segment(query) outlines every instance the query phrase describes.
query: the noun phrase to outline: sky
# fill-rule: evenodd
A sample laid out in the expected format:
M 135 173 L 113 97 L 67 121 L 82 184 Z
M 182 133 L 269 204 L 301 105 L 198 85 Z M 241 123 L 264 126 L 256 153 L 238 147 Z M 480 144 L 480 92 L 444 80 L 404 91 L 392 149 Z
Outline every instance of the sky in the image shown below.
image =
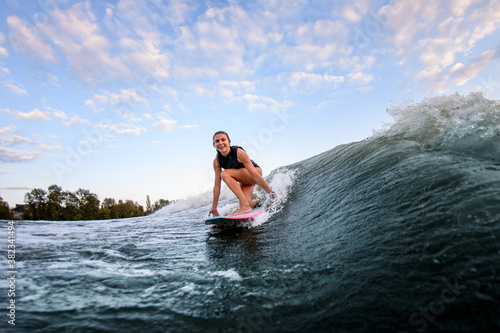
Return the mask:
M 419 101 L 430 96 L 482 92 L 487 99 L 500 99 L 500 0 L 391 0 L 291 0 L 217 1 L 152 0 L 88 1 L 56 0 L 38 1 L 0 0 L 0 196 L 12 206 L 24 203 L 24 195 L 35 188 L 47 189 L 53 183 L 72 193 L 82 187 L 98 195 L 99 199 L 133 200 L 144 206 L 148 195 L 152 202 L 161 199 L 176 200 L 212 190 L 214 177 L 212 135 L 220 129 L 228 132 L 233 145 L 241 145 L 262 168 L 265 176 L 273 170 L 308 158 L 345 143 L 363 140 L 392 120 L 385 110 L 407 100 Z

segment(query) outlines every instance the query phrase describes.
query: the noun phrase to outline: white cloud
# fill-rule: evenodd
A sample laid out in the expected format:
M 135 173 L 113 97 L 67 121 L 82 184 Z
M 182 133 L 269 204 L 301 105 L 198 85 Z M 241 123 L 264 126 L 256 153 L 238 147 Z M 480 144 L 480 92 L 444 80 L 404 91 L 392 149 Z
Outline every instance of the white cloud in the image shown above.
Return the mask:
M 393 31 L 392 40 L 399 54 L 408 56 L 416 55 L 423 66 L 415 75 L 417 79 L 427 82 L 433 90 L 442 91 L 452 82 L 457 85 L 461 85 L 468 81 L 489 65 L 497 51 L 490 50 L 478 57 L 469 65 L 464 65 L 461 58 L 469 56 L 479 41 L 496 31 L 500 28 L 500 1 L 457 0 L 445 2 L 438 2 L 430 0 L 420 1 L 411 1 L 407 0 L 395 3 L 380 10 L 379 14 L 383 9 L 387 15 L 387 27 Z
M 362 17 L 367 13 L 369 4 L 368 0 L 359 0 L 355 1 L 349 1 L 347 6 L 343 9 L 342 13 L 342 17 L 348 21 L 352 23 L 355 23 L 361 20 Z
M 266 19 L 270 19 L 275 20 L 279 17 L 295 17 L 300 14 L 311 5 L 308 0 L 293 0 L 283 1 L 271 0 L 273 1 L 265 0 L 260 0 L 256 2 L 264 9 L 264 15 Z
M 266 110 L 270 112 L 277 112 L 281 111 L 286 108 L 290 107 L 293 104 L 289 101 L 279 102 L 272 98 L 267 96 L 261 95 L 249 94 L 245 94 L 242 96 L 235 99 L 240 100 L 246 102 L 248 107 L 252 111 L 258 109 L 262 109 Z
M 339 54 L 338 51 L 338 45 L 335 43 L 331 43 L 326 45 L 304 44 L 291 47 L 285 47 L 280 50 L 280 52 L 284 62 L 289 64 L 296 68 L 302 68 L 308 71 L 312 71 L 320 67 L 328 67 L 332 65 Z
M 324 75 L 319 74 L 302 72 L 296 72 L 291 75 L 290 80 L 290 86 L 296 86 L 304 82 L 308 87 L 314 88 L 318 88 L 325 84 L 338 84 L 344 82 L 345 78 L 342 76 L 335 76 L 327 74 L 322 74 Z
M 34 144 L 36 142 L 31 139 L 22 137 L 18 135 L 12 135 L 14 136 L 6 137 L 5 137 L 1 139 L 2 145 L 6 145 L 11 146 L 26 143 L 30 144 Z
M 21 85 L 17 85 L 4 81 L 3 80 L 2 85 L 3 85 L 14 93 L 18 95 L 28 95 L 28 93 L 25 88 Z
M 192 84 L 194 85 L 190 85 L 190 92 L 197 95 L 202 96 L 208 96 L 213 97 L 215 94 L 214 90 L 210 89 L 212 88 L 207 87 L 203 84 Z
M 0 62 L 0 72 L 2 72 L 6 74 L 10 74 L 10 70 L 3 66 L 4 64 Z
M 27 190 L 31 190 L 35 189 L 35 187 L 27 186 L 7 186 L 5 187 L 0 187 L 0 189 L 5 190 L 21 190 L 25 191 Z
M 197 21 L 195 28 L 198 38 L 198 46 L 203 55 L 210 60 L 212 64 L 226 73 L 235 74 L 241 72 L 248 72 L 244 65 L 243 56 L 245 48 L 241 41 L 237 30 L 233 30 L 232 27 L 216 20 Z
M 104 123 L 100 123 L 102 124 L 97 124 L 94 126 L 104 132 L 108 132 L 107 134 L 106 138 L 111 138 L 113 134 L 109 133 L 109 132 L 113 132 L 116 134 L 129 134 L 140 135 L 147 132 L 146 128 L 145 128 L 141 126 L 135 126 L 131 124 L 127 123 L 112 124 Z
M 37 147 L 39 149 L 48 151 L 61 149 L 61 147 L 59 146 L 51 146 L 35 140 L 17 135 L 11 135 L 13 136 L 8 136 L 0 138 L 0 141 L 2 145 L 6 146 L 10 146 L 29 145 Z M 6 131 L 1 131 L 0 135 L 2 135 L 6 133 Z M 13 130 L 8 128 L 7 128 L 9 130 Z
M 60 87 L 59 80 L 57 76 L 53 74 L 43 70 L 40 69 L 32 73 L 29 75 L 42 83 L 42 85 L 52 87 Z
M 142 119 L 136 116 L 134 112 L 130 112 L 117 111 L 117 114 L 128 122 L 138 122 L 142 121 Z
M 0 128 L 0 136 L 6 134 L 10 132 L 17 132 L 17 130 L 15 126 L 11 125 L 7 127 Z M 5 110 L 3 111 L 10 112 L 9 110 Z
M 160 119 L 159 121 L 155 122 L 152 126 L 152 128 L 158 131 L 165 132 L 169 132 L 173 129 L 177 122 L 178 121 L 176 121 L 172 119 Z
M 96 101 L 90 99 L 85 101 L 85 106 L 90 110 L 97 113 L 103 111 L 104 109 L 104 108 L 97 105 Z
M 189 19 L 190 15 L 197 8 L 194 6 L 190 6 L 186 4 L 184 0 L 172 0 L 165 5 L 159 2 L 155 4 L 160 7 L 163 11 L 163 16 L 173 25 L 179 25 L 185 23 L 186 20 Z
M 7 57 L 8 55 L 8 51 L 3 47 L 1 45 L 4 41 L 5 39 L 5 35 L 1 33 L 0 32 L 0 57 Z
M 424 34 L 428 36 L 435 28 L 437 20 L 441 17 L 450 17 L 450 7 L 453 7 L 453 1 L 445 2 L 440 2 L 429 0 L 416 1 L 408 0 L 401 0 L 390 5 L 382 7 L 378 12 L 378 16 L 387 18 L 385 24 L 389 29 L 393 31 L 392 40 L 396 47 L 399 54 L 411 52 L 418 48 L 415 41 L 421 38 L 420 34 Z
M 480 24 L 476 24 L 474 30 L 468 43 L 469 48 L 475 45 L 481 39 L 499 29 L 500 25 L 500 2 L 492 0 L 489 4 L 474 11 L 470 14 L 470 18 L 473 22 L 477 22 Z
M 129 77 L 131 72 L 123 63 L 120 59 L 112 54 L 112 44 L 103 34 L 91 9 L 90 2 L 85 2 L 76 4 L 67 10 L 55 9 L 51 14 L 51 19 L 49 23 L 39 26 L 40 31 L 62 49 L 67 58 L 74 73 L 78 75 L 83 80 L 92 84 L 99 83 L 110 78 L 122 78 Z
M 57 118 L 63 120 L 67 119 L 67 115 L 62 111 L 53 111 L 52 114 Z
M 342 21 L 322 20 L 318 20 L 306 23 L 300 26 L 288 36 L 293 36 L 297 44 L 313 44 L 319 46 L 329 44 L 336 41 L 339 42 L 343 40 L 349 31 L 346 25 Z
M 0 147 L 0 161 L 5 162 L 18 162 L 29 161 L 43 157 L 44 155 L 38 151 L 34 150 L 27 150 L 22 148 L 24 146 L 34 146 L 38 150 L 50 151 L 63 149 L 59 146 L 52 146 L 30 138 L 24 137 L 16 134 L 9 136 L 5 136 L 11 132 L 18 132 L 14 127 L 5 127 L 0 130 L 0 144 L 5 147 Z M 18 149 L 5 148 L 8 147 L 12 147 L 15 146 L 22 147 Z
M 339 60 L 339 66 L 344 69 L 347 70 L 354 72 L 360 72 L 371 68 L 376 61 L 376 58 L 373 56 L 349 56 L 351 57 L 346 57 Z
M 91 99 L 85 101 L 85 105 L 91 110 L 95 112 L 99 112 L 109 107 L 114 108 L 126 108 L 131 109 L 138 105 L 149 105 L 148 100 L 139 93 L 132 89 L 123 89 L 118 93 L 109 93 L 105 95 L 96 95 Z
M 229 99 L 235 98 L 235 96 L 244 94 L 245 93 L 252 93 L 256 91 L 255 82 L 250 81 L 246 80 L 238 81 L 222 80 L 218 81 L 219 89 L 219 93 L 223 96 Z
M 29 161 L 40 158 L 43 156 L 41 153 L 34 151 L 29 152 L 27 151 L 20 151 L 6 148 L 0 147 L 0 161 L 9 163 L 12 162 L 18 162 Z
M 372 74 L 368 74 L 359 72 L 357 73 L 352 73 L 348 74 L 349 81 L 352 83 L 356 84 L 360 84 L 365 85 L 373 81 L 374 79 L 373 75 Z
M 452 14 L 455 16 L 464 16 L 473 4 L 480 2 L 477 0 L 456 0 L 454 1 L 453 2 L 453 6 L 451 6 Z
M 285 4 L 265 2 L 257 6 L 255 11 L 251 11 L 233 2 L 229 6 L 208 8 L 193 25 L 180 27 L 178 37 L 175 41 L 175 59 L 172 71 L 176 77 L 213 77 L 231 80 L 244 80 L 252 76 L 263 66 L 278 68 L 284 65 L 296 70 L 310 71 L 336 65 L 343 55 L 341 46 L 346 42 L 350 32 L 344 22 L 330 18 L 329 10 L 320 9 L 317 20 L 297 24 L 297 18 L 304 14 L 300 10 L 308 7 L 308 1 L 295 1 L 293 5 L 288 5 L 290 1 Z M 230 86 L 222 92 L 228 98 L 237 93 L 232 92 Z M 280 16 L 272 14 L 279 10 Z
M 185 129 L 190 129 L 197 128 L 198 126 L 197 124 L 193 124 L 191 125 L 182 125 L 178 127 Z
M 169 96 L 175 98 L 177 98 L 179 93 L 177 90 L 169 86 L 163 85 L 153 85 L 148 87 L 144 87 L 144 91 L 147 92 L 148 88 L 149 89 L 156 92 L 162 96 L 165 97 Z
M 139 135 L 145 133 L 146 133 L 146 129 L 144 127 L 138 126 L 134 127 L 125 125 L 121 125 L 123 126 L 116 127 L 115 131 L 117 135 L 118 134 L 130 134 Z
M 463 85 L 475 77 L 483 70 L 490 65 L 495 58 L 499 56 L 499 49 L 496 49 L 485 52 L 475 59 L 473 59 L 471 63 L 467 65 L 461 63 L 457 63 L 450 71 L 450 73 L 454 83 L 459 86 Z
M 50 45 L 44 41 L 40 35 L 38 30 L 34 31 L 20 18 L 16 16 L 10 16 L 6 19 L 10 29 L 10 39 L 15 50 L 29 56 L 35 56 L 45 61 L 53 62 L 57 59 L 55 53 Z
M 243 77 L 253 74 L 258 62 L 254 62 L 257 56 L 261 55 L 260 51 L 265 51 L 270 38 L 276 38 L 275 34 L 269 34 L 268 25 L 263 18 L 234 4 L 226 7 L 208 8 L 204 14 L 198 17 L 197 21 L 191 26 L 179 27 L 180 34 L 175 41 L 176 68 L 174 72 L 185 77 L 212 77 Z
M 362 17 L 363 16 L 354 9 L 356 8 L 350 7 L 346 7 L 343 11 L 343 18 L 344 18 L 348 21 L 354 23 L 359 21 Z
M 76 115 L 70 120 L 70 121 L 65 123 L 65 125 L 70 126 L 88 125 L 90 126 L 91 124 L 89 120 L 81 118 L 80 116 Z
M 50 113 L 46 111 L 40 111 L 40 110 L 36 108 L 29 112 L 13 111 L 12 113 L 18 117 L 21 118 L 29 120 L 50 120 Z
M 161 50 L 158 46 L 158 42 L 151 39 L 139 40 L 133 40 L 129 38 L 125 38 L 120 41 L 120 44 L 124 52 L 121 57 L 125 62 L 131 64 L 140 68 L 142 73 L 150 73 L 159 79 L 167 79 L 170 75 L 169 71 L 170 69 L 170 61 L 167 55 L 161 51 Z
M 117 3 L 116 10 L 113 8 L 108 8 L 106 16 L 106 20 L 110 22 L 110 29 L 116 29 L 118 32 L 118 45 L 120 48 L 120 58 L 132 69 L 134 74 L 140 77 L 147 74 L 152 75 L 155 79 L 160 81 L 170 77 L 170 55 L 162 48 L 166 45 L 165 40 L 171 39 L 158 27 L 163 23 L 168 22 L 175 25 L 184 22 L 185 16 L 193 10 L 184 3 L 176 1 L 171 2 L 167 5 L 160 2 L 148 2 L 123 0 Z

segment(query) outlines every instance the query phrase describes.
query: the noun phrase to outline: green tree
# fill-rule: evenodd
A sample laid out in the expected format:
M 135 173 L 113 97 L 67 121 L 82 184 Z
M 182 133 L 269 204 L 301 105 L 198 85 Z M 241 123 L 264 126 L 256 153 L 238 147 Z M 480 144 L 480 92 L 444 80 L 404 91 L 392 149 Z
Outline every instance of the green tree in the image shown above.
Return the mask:
M 115 199 L 109 198 L 104 199 L 101 206 L 97 195 L 85 189 L 80 188 L 76 192 L 64 191 L 58 185 L 50 185 L 47 192 L 41 189 L 35 189 L 25 195 L 25 199 L 26 207 L 22 218 L 37 220 L 43 219 L 50 220 L 79 220 L 110 219 L 127 218 L 131 217 L 144 216 L 145 212 L 143 207 L 136 202 L 129 200 L 116 202 Z M 0 196 L 0 214 L 2 214 L 4 205 L 9 213 L 10 211 L 7 204 L 5 204 Z M 160 205 L 169 204 L 168 200 L 161 199 L 155 205 Z M 151 203 L 148 195 L 148 205 L 152 211 Z
M 101 205 L 101 209 L 99 214 L 101 219 L 115 219 L 119 218 L 118 209 L 117 211 L 116 203 L 115 199 L 111 198 L 105 198 L 102 203 Z
M 92 193 L 88 190 L 82 189 L 81 188 L 75 192 L 78 199 L 79 207 L 79 211 L 81 215 L 81 219 L 88 220 L 92 220 L 98 218 L 100 202 L 96 194 Z
M 52 185 L 48 187 L 47 204 L 47 219 L 52 220 L 62 220 L 62 212 L 64 199 L 64 195 L 61 187 L 56 185 Z
M 25 202 L 27 205 L 26 209 L 23 214 L 23 218 L 27 219 L 38 220 L 43 219 L 47 219 L 47 213 L 46 215 L 47 207 L 47 197 L 46 199 L 47 192 L 42 189 L 37 188 L 28 193 L 25 196 Z
M 111 219 L 111 211 L 110 209 L 105 207 L 101 207 L 98 214 L 98 219 L 102 220 L 107 219 Z
M 128 200 L 124 202 L 120 199 L 116 207 L 117 209 L 119 218 L 127 218 L 140 216 L 144 216 L 144 208 L 131 200 Z
M 159 199 L 159 200 L 155 202 L 154 207 L 154 211 L 156 211 L 170 204 L 171 202 L 171 201 L 163 199 Z
M 150 214 L 154 211 L 153 209 L 153 205 L 152 207 L 149 195 L 147 195 L 146 206 L 146 212 L 144 213 L 149 214 Z
M 79 201 L 77 196 L 73 193 L 69 191 L 65 191 L 62 193 L 63 199 L 63 205 L 61 217 L 62 220 L 80 220 L 81 218 L 81 214 L 79 208 Z
M 0 219 L 12 219 L 13 215 L 7 202 L 6 203 L 0 195 Z

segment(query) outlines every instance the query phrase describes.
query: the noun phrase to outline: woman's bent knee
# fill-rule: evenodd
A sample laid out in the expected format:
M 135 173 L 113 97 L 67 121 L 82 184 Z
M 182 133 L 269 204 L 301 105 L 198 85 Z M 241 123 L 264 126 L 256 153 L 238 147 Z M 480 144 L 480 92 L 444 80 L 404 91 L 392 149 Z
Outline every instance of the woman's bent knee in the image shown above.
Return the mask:
M 234 172 L 233 174 L 230 169 L 226 170 L 223 170 L 221 173 L 221 177 L 223 181 L 227 183 L 227 181 L 235 178 Z

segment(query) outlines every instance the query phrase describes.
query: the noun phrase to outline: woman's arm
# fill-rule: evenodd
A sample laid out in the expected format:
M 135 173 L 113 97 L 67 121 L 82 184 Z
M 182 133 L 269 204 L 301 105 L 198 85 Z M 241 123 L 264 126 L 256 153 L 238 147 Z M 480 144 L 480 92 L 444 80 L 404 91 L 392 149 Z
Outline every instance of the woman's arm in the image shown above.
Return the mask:
M 221 189 L 221 180 L 222 182 L 221 173 L 221 168 L 216 157 L 214 160 L 213 164 L 215 175 L 215 181 L 213 191 L 213 202 L 211 210 L 210 210 L 208 215 L 210 216 L 211 214 L 214 216 L 220 216 L 220 215 L 217 210 L 217 207 Z

